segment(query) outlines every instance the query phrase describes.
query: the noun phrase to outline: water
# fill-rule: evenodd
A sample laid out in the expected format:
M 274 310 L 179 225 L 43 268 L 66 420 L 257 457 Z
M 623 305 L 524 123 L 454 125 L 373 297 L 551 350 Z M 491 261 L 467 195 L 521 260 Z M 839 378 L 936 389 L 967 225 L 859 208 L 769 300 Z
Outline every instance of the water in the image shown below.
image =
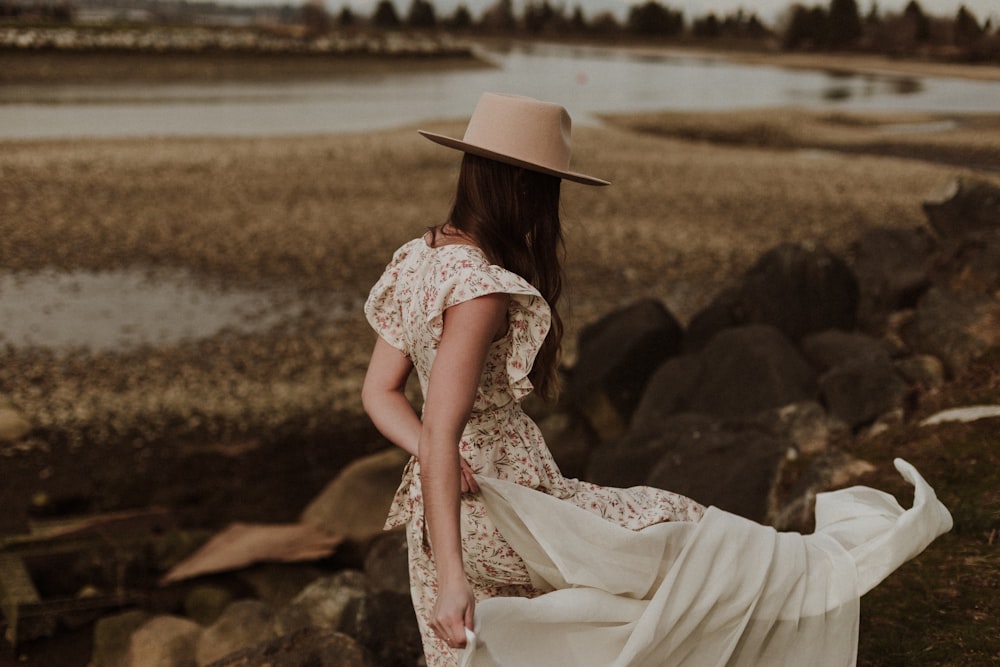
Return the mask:
M 97 351 L 132 349 L 147 345 L 171 345 L 213 336 L 225 331 L 261 332 L 299 315 L 311 304 L 299 294 L 290 299 L 287 291 L 237 289 L 211 285 L 182 270 L 132 270 L 48 272 L 0 275 L 0 344 L 15 348 L 44 347 L 57 349 L 84 348 Z M 334 318 L 345 315 L 347 307 L 327 302 L 313 309 Z
M 248 136 L 354 132 L 407 126 L 434 119 L 467 117 L 482 91 L 513 92 L 558 102 L 569 108 L 577 123 L 596 123 L 596 113 L 659 110 L 711 110 L 789 106 L 898 111 L 963 112 L 995 112 L 1000 106 L 1000 83 L 888 74 L 853 75 L 738 64 L 718 59 L 689 55 L 639 56 L 620 51 L 582 47 L 527 45 L 503 52 L 485 54 L 499 65 L 494 68 L 421 73 L 359 74 L 330 81 L 210 84 L 143 84 L 8 86 L 0 89 L 0 138 L 112 137 L 133 136 Z

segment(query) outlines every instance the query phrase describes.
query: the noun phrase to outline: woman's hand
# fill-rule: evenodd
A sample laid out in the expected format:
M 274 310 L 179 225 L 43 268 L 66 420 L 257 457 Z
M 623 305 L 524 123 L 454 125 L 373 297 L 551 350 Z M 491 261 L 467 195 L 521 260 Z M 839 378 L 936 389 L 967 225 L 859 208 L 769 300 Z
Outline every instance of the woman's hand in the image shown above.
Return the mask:
M 461 492 L 464 494 L 479 492 L 479 486 L 475 479 L 473 470 L 468 462 L 464 458 L 460 458 L 461 476 Z
M 432 615 L 431 626 L 436 635 L 447 643 L 449 647 L 454 649 L 466 647 L 466 628 L 470 629 L 474 628 L 474 620 L 475 598 L 471 587 L 464 578 L 450 585 L 443 585 L 439 588 L 438 597 Z

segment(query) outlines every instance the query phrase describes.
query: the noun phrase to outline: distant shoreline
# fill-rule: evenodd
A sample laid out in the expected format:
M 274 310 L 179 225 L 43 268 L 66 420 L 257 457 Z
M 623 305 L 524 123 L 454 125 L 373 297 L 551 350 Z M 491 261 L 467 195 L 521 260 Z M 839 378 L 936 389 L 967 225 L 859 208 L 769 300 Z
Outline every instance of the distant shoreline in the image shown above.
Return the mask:
M 137 49 L 22 49 L 0 48 L 0 84 L 25 85 L 60 83 L 80 84 L 129 81 L 154 82 L 234 81 L 255 82 L 336 78 L 360 74 L 488 67 L 493 66 L 478 53 L 515 43 L 508 39 L 474 38 L 447 38 L 438 49 L 428 45 L 387 49 L 374 45 L 371 49 L 340 52 L 221 50 L 160 52 Z M 588 42 L 587 47 L 649 56 L 686 55 L 761 66 L 865 74 L 886 74 L 955 78 L 1000 83 L 1000 65 L 979 65 L 850 53 L 811 53 L 729 49 L 713 49 L 697 46 L 670 44 L 661 45 Z M 572 40 L 566 44 L 582 45 Z

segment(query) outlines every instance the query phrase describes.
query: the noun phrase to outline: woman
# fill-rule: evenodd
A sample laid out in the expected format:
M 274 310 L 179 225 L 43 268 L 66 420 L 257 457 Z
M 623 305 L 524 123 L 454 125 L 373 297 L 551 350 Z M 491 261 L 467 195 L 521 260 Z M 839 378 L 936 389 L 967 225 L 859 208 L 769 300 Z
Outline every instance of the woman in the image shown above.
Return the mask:
M 371 292 L 364 311 L 378 335 L 363 389 L 364 407 L 381 433 L 412 455 L 390 511 L 386 527 L 406 526 L 413 600 L 429 667 L 457 665 L 460 657 L 481 664 L 539 665 L 700 664 L 702 645 L 715 654 L 755 661 L 773 653 L 774 624 L 790 613 L 780 605 L 771 610 L 766 632 L 754 618 L 774 590 L 774 563 L 792 571 L 799 560 L 799 576 L 780 581 L 785 598 L 824 589 L 845 571 L 856 581 L 854 565 L 844 566 L 846 547 L 838 541 L 819 567 L 807 559 L 815 547 L 792 538 L 773 555 L 767 550 L 774 531 L 710 508 L 714 519 L 701 528 L 706 509 L 691 499 L 650 487 L 608 488 L 562 477 L 535 423 L 521 410 L 520 401 L 533 390 L 554 396 L 562 327 L 557 308 L 561 287 L 560 180 L 603 186 L 608 182 L 570 170 L 570 118 L 562 107 L 528 98 L 488 93 L 481 97 L 462 140 L 421 131 L 431 141 L 464 152 L 454 203 L 446 222 L 400 248 Z M 762 571 L 737 576 L 716 536 L 744 532 L 730 558 L 758 552 Z M 844 600 L 797 604 L 796 614 L 839 613 L 859 595 L 850 583 Z M 920 549 L 944 528 L 946 514 L 930 493 L 928 521 L 919 536 Z M 883 518 L 849 529 L 851 546 L 892 531 Z M 403 393 L 408 377 L 415 368 L 425 400 L 419 417 Z M 852 633 L 849 622 L 825 623 L 823 632 Z M 697 609 L 712 588 L 712 611 L 705 619 Z M 481 635 L 463 655 L 459 653 L 474 627 Z M 730 600 L 742 588 L 755 589 L 744 602 Z M 885 511 L 878 496 L 879 518 L 903 512 Z M 683 619 L 703 619 L 687 630 Z

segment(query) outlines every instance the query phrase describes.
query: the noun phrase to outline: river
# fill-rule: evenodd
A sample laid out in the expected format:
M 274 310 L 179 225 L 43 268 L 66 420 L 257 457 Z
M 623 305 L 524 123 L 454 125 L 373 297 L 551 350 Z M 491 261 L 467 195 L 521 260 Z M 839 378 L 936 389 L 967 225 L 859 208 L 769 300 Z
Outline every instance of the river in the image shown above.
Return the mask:
M 555 101 L 569 108 L 577 123 L 595 123 L 597 113 L 660 110 L 710 110 L 788 106 L 857 110 L 952 112 L 995 112 L 1000 106 L 1000 83 L 894 74 L 851 74 L 740 64 L 718 58 L 680 53 L 645 57 L 614 49 L 526 44 L 502 51 L 484 53 L 498 67 L 425 73 L 361 74 L 322 81 L 209 84 L 138 84 L 6 86 L 0 89 L 0 139 L 142 136 L 250 136 L 358 132 L 413 125 L 427 120 L 467 116 L 482 91 L 512 92 Z

